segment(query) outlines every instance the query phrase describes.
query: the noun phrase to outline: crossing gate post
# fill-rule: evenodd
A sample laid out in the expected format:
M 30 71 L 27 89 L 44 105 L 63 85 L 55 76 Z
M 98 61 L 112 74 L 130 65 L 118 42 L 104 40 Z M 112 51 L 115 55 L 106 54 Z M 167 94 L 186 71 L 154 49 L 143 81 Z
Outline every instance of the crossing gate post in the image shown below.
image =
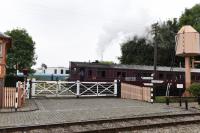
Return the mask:
M 117 97 L 121 98 L 121 81 L 119 80 L 117 80 Z
M 97 97 L 99 94 L 99 83 L 97 81 Z
M 61 91 L 61 80 L 59 80 L 58 83 L 58 92 Z
M 35 84 L 36 79 L 34 77 L 31 81 L 31 91 L 32 89 L 31 95 L 34 96 L 35 96 L 35 92 L 36 84 L 35 86 L 36 82 Z
M 79 98 L 80 92 L 80 82 L 81 81 L 77 80 L 77 92 L 76 90 L 77 94 L 76 92 L 76 97 Z
M 150 89 L 151 93 L 150 91 L 151 98 L 150 101 L 153 105 L 154 99 L 154 88 L 152 88 Z
M 17 112 L 18 104 L 18 90 L 20 86 L 20 82 L 19 81 L 16 83 L 16 87 L 15 100 L 15 112 Z
M 117 80 L 114 80 L 114 96 L 117 96 Z
M 24 93 L 26 97 L 26 98 L 30 99 L 30 79 L 27 79 L 27 82 L 24 82 L 24 90 L 25 92 Z
M 33 98 L 32 97 L 32 79 L 30 79 L 29 82 L 29 99 Z
M 59 84 L 59 80 L 57 80 L 56 91 L 56 96 L 57 98 L 59 87 L 60 87 Z

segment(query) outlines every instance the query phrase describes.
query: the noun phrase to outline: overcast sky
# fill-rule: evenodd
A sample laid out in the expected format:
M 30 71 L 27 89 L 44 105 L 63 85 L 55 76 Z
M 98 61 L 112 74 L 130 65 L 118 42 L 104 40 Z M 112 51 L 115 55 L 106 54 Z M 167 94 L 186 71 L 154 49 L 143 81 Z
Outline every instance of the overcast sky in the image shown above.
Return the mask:
M 48 66 L 64 66 L 68 67 L 69 61 L 87 61 L 102 60 L 100 59 L 118 62 L 117 57 L 121 56 L 120 48 L 120 44 L 127 38 L 136 34 L 141 35 L 145 34 L 145 31 L 153 22 L 166 20 L 171 18 L 178 17 L 183 13 L 185 8 L 190 8 L 199 2 L 199 0 L 0 0 L 1 6 L 0 31 L 3 32 L 17 28 L 25 28 L 36 43 L 36 54 L 38 57 L 36 67 L 40 67 L 43 62 Z

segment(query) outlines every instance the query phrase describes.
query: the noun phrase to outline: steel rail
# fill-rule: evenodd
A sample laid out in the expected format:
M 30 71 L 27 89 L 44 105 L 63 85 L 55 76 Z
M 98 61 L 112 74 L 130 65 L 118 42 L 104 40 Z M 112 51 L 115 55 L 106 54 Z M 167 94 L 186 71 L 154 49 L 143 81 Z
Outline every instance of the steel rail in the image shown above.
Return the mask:
M 190 121 L 186 121 L 170 122 L 162 123 L 150 124 L 136 125 L 130 126 L 110 128 L 97 129 L 93 130 L 79 131 L 82 133 L 115 133 L 121 131 L 127 131 L 142 130 L 146 129 L 159 128 L 167 127 L 171 126 L 184 125 L 195 124 L 199 124 L 200 122 L 200 120 L 188 120 Z M 78 133 L 80 132 L 75 132 Z

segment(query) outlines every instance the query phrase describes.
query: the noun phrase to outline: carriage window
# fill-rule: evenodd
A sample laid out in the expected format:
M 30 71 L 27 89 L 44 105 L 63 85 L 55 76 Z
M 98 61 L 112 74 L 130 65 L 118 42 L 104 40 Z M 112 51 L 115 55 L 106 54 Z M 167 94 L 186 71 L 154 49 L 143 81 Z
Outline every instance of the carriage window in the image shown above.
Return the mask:
M 57 74 L 57 69 L 55 69 L 54 72 L 54 74 Z
M 88 76 L 92 76 L 92 70 L 88 70 Z
M 63 70 L 62 68 L 60 73 L 63 74 Z
M 126 72 L 122 72 L 122 77 L 126 77 Z
M 105 71 L 101 70 L 100 70 L 97 72 L 99 78 L 100 77 L 105 77 L 106 76 Z
M 117 72 L 117 77 L 121 76 L 121 72 Z
M 69 74 L 69 70 L 65 70 L 65 74 Z

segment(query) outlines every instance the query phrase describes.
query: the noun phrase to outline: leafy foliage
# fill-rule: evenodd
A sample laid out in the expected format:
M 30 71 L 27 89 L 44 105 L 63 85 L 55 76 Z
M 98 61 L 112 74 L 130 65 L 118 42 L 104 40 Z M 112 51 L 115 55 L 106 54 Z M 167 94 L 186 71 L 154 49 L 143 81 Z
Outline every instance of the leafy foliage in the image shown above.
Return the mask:
M 194 27 L 199 33 L 200 31 L 200 4 L 197 4 L 190 9 L 185 9 L 185 11 L 181 16 L 179 22 L 180 20 L 179 26 L 180 24 L 180 27 L 184 25 L 190 25 Z
M 194 96 L 200 96 L 200 83 L 193 83 L 188 90 L 189 90 L 190 93 Z
M 20 71 L 21 71 L 25 68 L 29 70 L 31 70 L 31 68 L 35 63 L 36 58 L 35 57 L 35 43 L 32 39 L 32 38 L 27 32 L 25 29 L 14 29 L 10 31 L 8 31 L 4 34 L 11 36 L 12 40 L 12 48 L 8 50 L 7 57 L 7 65 L 8 69 L 7 70 L 7 74 L 11 74 L 11 75 L 15 74 L 17 69 Z
M 134 38 L 128 41 L 123 44 L 122 45 L 121 49 L 122 53 L 122 56 L 119 58 L 121 63 L 126 64 L 141 64 L 141 63 L 145 65 L 146 64 L 153 64 L 153 46 L 149 44 L 148 43 L 145 38 L 140 38 L 136 36 L 134 36 Z

